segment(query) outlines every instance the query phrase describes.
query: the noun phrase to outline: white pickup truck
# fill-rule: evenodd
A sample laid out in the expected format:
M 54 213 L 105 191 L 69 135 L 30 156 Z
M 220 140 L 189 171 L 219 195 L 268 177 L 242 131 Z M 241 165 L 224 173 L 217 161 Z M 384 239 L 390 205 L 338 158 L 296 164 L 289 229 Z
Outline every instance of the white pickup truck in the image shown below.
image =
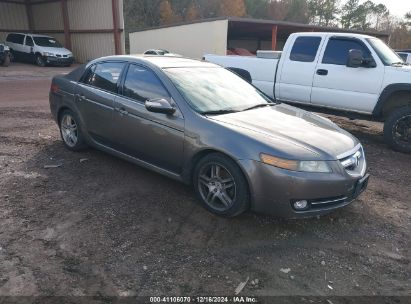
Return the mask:
M 357 34 L 323 33 L 312 32 L 292 34 L 288 39 L 282 53 L 276 52 L 259 52 L 256 57 L 205 55 L 204 60 L 251 75 L 252 83 L 263 92 L 279 101 L 287 103 L 294 103 L 360 113 L 368 115 L 371 119 L 384 121 L 384 137 L 387 143 L 395 149 L 404 152 L 411 152 L 411 66 L 405 64 L 399 56 L 381 40 L 374 37 Z

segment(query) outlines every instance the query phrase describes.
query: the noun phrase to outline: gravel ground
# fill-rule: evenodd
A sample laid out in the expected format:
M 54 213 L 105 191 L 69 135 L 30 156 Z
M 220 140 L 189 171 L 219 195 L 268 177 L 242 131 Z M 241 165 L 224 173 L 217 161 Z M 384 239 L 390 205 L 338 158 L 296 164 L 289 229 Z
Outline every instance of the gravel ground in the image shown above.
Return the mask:
M 333 296 L 396 296 L 395 303 L 411 303 L 410 238 L 411 156 L 392 151 L 382 141 L 382 124 L 325 115 L 355 135 L 364 143 L 372 177 L 367 190 L 354 204 L 324 217 L 302 220 L 284 220 L 248 213 L 234 219 L 218 218 L 200 207 L 191 188 L 139 167 L 92 149 L 79 153 L 70 152 L 64 148 L 48 109 L 48 92 L 52 74 L 69 72 L 68 68 L 39 68 L 18 63 L 8 68 L 0 68 L 0 296 L 95 296 L 86 303 L 100 303 L 104 297 L 120 296 L 193 295 L 232 295 L 239 284 L 249 279 L 240 295 L 269 296 L 294 296 L 303 303 L 310 296 L 320 296 L 330 300 Z M 374 303 L 381 298 L 370 297 L 367 301 Z M 47 164 L 59 167 L 46 169 Z M 331 303 L 339 303 L 336 297 Z

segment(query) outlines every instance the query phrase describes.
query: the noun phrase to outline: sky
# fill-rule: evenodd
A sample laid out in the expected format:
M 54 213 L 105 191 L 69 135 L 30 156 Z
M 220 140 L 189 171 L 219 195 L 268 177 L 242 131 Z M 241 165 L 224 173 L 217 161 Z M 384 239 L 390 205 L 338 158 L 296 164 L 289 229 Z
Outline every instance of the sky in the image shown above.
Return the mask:
M 383 4 L 390 10 L 391 14 L 396 15 L 399 17 L 404 17 L 405 13 L 411 11 L 411 0 L 373 0 L 373 2 L 378 4 L 381 3 Z

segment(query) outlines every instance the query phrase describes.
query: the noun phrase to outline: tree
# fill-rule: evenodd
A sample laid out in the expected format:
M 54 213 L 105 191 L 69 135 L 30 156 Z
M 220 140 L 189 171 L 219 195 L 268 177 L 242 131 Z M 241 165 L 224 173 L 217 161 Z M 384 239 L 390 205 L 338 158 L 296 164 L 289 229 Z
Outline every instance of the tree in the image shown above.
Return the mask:
M 255 18 L 259 18 L 259 19 L 268 17 L 268 12 L 269 1 L 267 0 L 245 0 L 246 11 L 248 16 Z
M 308 0 L 308 8 L 312 23 L 317 24 L 323 26 L 331 26 L 336 25 L 337 15 L 339 12 L 339 0 Z
M 304 23 L 308 23 L 309 21 L 308 6 L 307 0 L 287 0 L 288 4 L 288 11 L 285 20 L 295 22 Z
M 231 16 L 242 17 L 246 15 L 246 7 L 244 1 L 245 0 L 223 0 L 225 1 L 221 1 L 218 12 L 219 16 Z
M 165 25 L 180 21 L 182 19 L 177 15 L 175 14 L 169 1 L 167 0 L 163 0 L 160 5 L 159 9 L 160 19 L 160 24 Z
M 411 26 L 411 11 L 407 13 L 406 13 L 404 17 L 406 25 Z
M 386 6 L 382 4 L 377 4 L 379 5 L 374 5 L 374 7 L 372 9 L 372 13 L 375 19 L 375 21 L 374 28 L 378 30 L 380 29 L 381 24 L 384 20 L 388 18 L 389 14 L 389 11 Z
M 343 28 L 351 28 L 355 19 L 357 15 L 357 11 L 359 6 L 359 0 L 350 0 L 344 4 L 341 10 L 341 24 Z
M 186 14 L 185 15 L 185 20 L 188 21 L 192 21 L 196 20 L 200 18 L 200 15 L 197 6 L 193 3 L 192 3 L 187 10 Z

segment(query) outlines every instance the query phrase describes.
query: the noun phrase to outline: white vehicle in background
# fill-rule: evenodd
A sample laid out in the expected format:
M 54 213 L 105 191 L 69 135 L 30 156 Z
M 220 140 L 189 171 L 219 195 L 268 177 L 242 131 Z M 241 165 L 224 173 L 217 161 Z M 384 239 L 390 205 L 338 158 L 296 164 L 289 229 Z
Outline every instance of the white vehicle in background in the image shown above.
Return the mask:
M 397 51 L 397 54 L 403 59 L 405 63 L 410 64 L 411 64 L 411 52 L 405 52 Z
M 11 33 L 6 37 L 6 45 L 9 47 L 14 60 L 17 60 L 35 63 L 39 66 L 43 67 L 47 65 L 54 65 L 69 66 L 74 62 L 74 58 L 72 52 L 65 48 L 54 38 L 49 36 L 33 34 Z
M 144 55 L 152 55 L 165 56 L 169 56 L 182 57 L 181 55 L 169 52 L 169 51 L 162 49 L 150 49 L 146 51 L 145 50 Z
M 396 150 L 407 152 L 411 152 L 411 66 L 406 65 L 400 57 L 382 41 L 374 37 L 358 34 L 336 33 L 310 33 L 293 33 L 287 41 L 281 54 L 277 52 L 258 52 L 258 57 L 205 55 L 204 59 L 233 70 L 240 70 L 251 75 L 252 83 L 263 92 L 281 102 L 292 103 L 328 108 L 365 114 L 370 118 L 384 121 L 384 137 L 387 143 Z

